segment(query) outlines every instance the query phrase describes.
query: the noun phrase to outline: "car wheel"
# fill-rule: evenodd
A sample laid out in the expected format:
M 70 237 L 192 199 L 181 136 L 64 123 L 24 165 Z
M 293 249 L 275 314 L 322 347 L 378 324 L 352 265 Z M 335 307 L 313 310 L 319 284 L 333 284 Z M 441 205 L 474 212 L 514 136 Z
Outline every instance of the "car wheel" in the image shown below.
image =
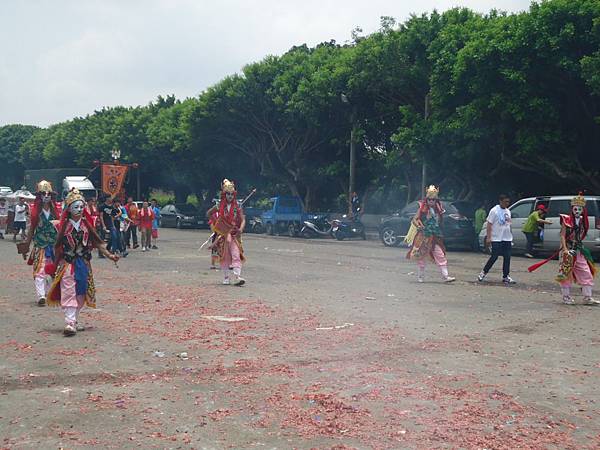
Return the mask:
M 274 235 L 273 225 L 271 223 L 267 223 L 266 226 L 266 234 L 272 236 Z
M 181 221 L 178 217 L 176 220 L 176 227 L 177 229 L 181 229 L 182 227 Z
M 342 241 L 344 240 L 344 236 L 342 232 L 338 230 L 339 231 L 335 232 L 335 237 L 338 241 Z
M 296 235 L 296 229 L 294 224 L 292 223 L 288 225 L 288 233 L 289 237 L 295 237 Z
M 394 247 L 399 245 L 399 240 L 397 235 L 394 229 L 390 227 L 386 227 L 382 230 L 381 235 L 381 239 L 383 244 L 388 247 Z
M 365 240 L 367 239 L 366 234 L 367 233 L 363 230 L 361 234 L 362 239 Z
M 258 234 L 262 234 L 264 232 L 262 224 L 256 224 L 254 227 L 253 232 Z

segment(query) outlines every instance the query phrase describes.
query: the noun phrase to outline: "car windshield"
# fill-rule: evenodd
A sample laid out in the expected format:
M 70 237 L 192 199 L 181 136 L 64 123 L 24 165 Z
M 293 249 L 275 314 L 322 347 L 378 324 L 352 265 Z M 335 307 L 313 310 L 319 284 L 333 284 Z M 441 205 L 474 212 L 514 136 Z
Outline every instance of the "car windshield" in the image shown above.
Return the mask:
M 182 214 L 193 215 L 198 213 L 198 211 L 195 207 L 194 205 L 188 204 L 184 204 L 180 205 L 176 205 L 177 210 Z

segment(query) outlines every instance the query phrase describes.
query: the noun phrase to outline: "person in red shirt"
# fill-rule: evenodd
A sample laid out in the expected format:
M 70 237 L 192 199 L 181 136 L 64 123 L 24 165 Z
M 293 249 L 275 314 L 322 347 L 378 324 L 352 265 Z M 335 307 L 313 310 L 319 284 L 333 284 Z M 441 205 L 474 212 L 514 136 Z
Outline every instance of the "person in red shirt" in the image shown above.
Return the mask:
M 141 210 L 139 210 L 139 224 L 141 236 L 142 251 L 146 251 L 151 248 L 152 230 L 152 223 L 154 219 L 154 214 L 153 210 L 149 206 L 147 201 L 144 201 Z
M 133 241 L 133 248 L 135 249 L 139 247 L 138 242 L 137 230 L 139 225 L 139 211 L 137 205 L 133 201 L 132 197 L 129 197 L 126 206 L 125 206 L 127 213 L 129 221 L 129 226 L 126 233 L 126 241 L 127 247 L 131 248 L 131 244 Z

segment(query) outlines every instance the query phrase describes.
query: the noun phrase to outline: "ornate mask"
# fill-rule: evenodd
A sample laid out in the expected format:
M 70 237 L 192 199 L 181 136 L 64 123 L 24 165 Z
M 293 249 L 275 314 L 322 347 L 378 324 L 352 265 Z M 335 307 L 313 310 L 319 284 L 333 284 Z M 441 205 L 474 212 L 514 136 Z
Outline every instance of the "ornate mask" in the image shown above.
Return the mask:
M 581 217 L 583 213 L 583 209 L 585 209 L 581 206 L 576 205 L 572 207 L 572 209 L 573 215 L 577 218 Z
M 79 200 L 72 202 L 69 207 L 69 211 L 70 211 L 72 215 L 79 216 L 83 213 L 84 206 L 84 202 L 80 200 Z
M 43 192 L 41 196 L 42 201 L 45 205 L 46 204 L 50 203 L 51 199 L 51 193 L 49 192 Z
M 226 192 L 225 195 L 227 202 L 230 203 L 232 202 L 234 197 L 234 193 L 232 192 Z

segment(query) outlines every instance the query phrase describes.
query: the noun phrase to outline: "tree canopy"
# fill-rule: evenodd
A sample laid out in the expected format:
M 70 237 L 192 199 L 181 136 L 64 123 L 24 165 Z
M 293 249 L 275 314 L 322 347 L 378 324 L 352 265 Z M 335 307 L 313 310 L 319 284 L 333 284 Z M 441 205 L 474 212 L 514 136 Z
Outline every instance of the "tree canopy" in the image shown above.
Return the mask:
M 172 96 L 160 97 L 145 106 L 107 108 L 44 128 L 22 125 L 0 126 L 0 183 L 19 185 L 24 168 L 90 166 L 95 159 L 108 160 L 112 149 L 118 147 L 125 161 L 141 163 L 142 189 L 161 188 L 175 191 L 179 200 L 194 192 L 201 198 L 212 198 L 222 178 L 234 178 L 242 191 L 256 185 L 265 197 L 282 192 L 300 196 L 308 209 L 343 209 L 348 177 L 348 150 L 352 128 L 357 141 L 357 190 L 370 200 L 371 210 L 395 209 L 420 195 L 421 165 L 427 162 L 427 183 L 440 184 L 444 195 L 464 199 L 490 198 L 501 191 L 523 194 L 569 193 L 582 189 L 600 193 L 600 3 L 596 0 L 550 0 L 532 4 L 529 11 L 510 15 L 495 10 L 483 15 L 463 8 L 411 17 L 399 25 L 390 17 L 382 17 L 380 30 L 366 37 L 355 33 L 353 42 L 341 45 L 332 40 L 312 47 L 299 44 L 280 56 L 270 55 L 221 80 L 196 97 L 179 101 Z

